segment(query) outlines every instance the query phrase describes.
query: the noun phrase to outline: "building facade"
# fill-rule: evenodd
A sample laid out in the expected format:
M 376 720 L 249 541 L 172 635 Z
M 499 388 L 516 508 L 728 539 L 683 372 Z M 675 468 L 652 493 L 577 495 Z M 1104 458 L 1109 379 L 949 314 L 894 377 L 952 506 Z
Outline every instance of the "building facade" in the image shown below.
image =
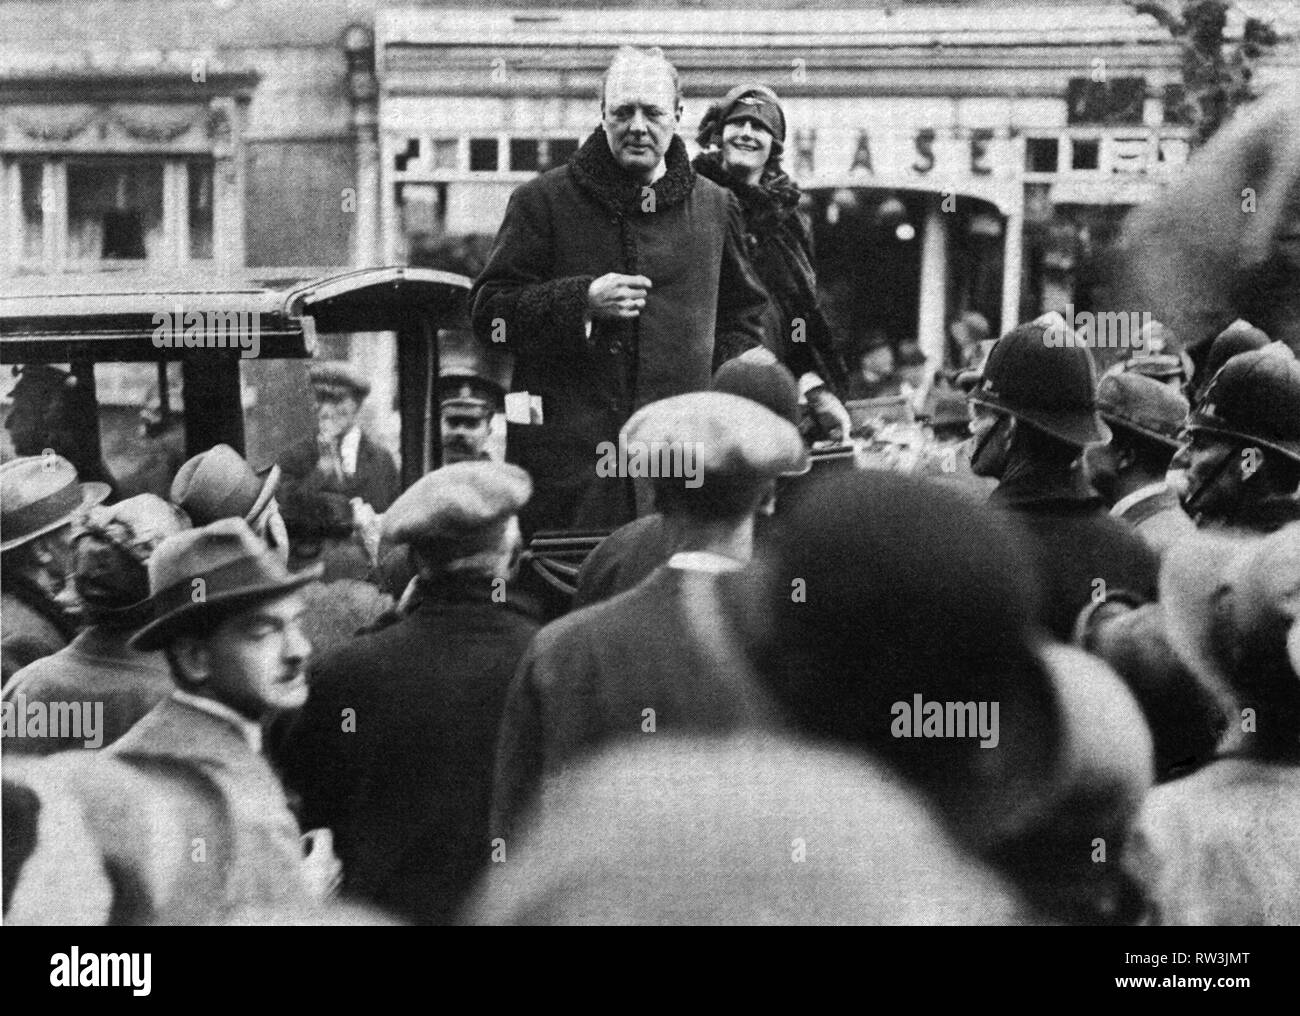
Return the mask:
M 783 97 L 789 126 L 786 166 L 807 194 L 828 302 L 848 331 L 882 330 L 895 342 L 917 340 L 932 358 L 942 356 L 944 322 L 965 309 L 980 310 L 997 329 L 1047 309 L 1089 301 L 1088 257 L 1113 235 L 1124 213 L 1171 181 L 1189 153 L 1188 129 L 1166 115 L 1181 73 L 1179 48 L 1155 19 L 1119 2 L 819 2 L 761 0 L 531 5 L 318 0 L 307 7 L 278 0 L 143 0 L 116 2 L 7 2 L 0 74 L 0 274 L 110 269 L 132 265 L 217 271 L 245 266 L 414 262 L 473 272 L 517 184 L 566 159 L 598 123 L 597 79 L 618 45 L 660 45 L 679 68 L 686 92 L 682 133 L 689 140 L 708 103 L 742 80 L 767 83 Z M 1285 4 L 1244 0 L 1237 6 L 1276 20 L 1285 42 L 1260 79 L 1269 87 L 1296 87 L 1296 14 Z M 378 402 L 390 396 L 392 355 L 367 348 L 358 357 L 376 374 Z

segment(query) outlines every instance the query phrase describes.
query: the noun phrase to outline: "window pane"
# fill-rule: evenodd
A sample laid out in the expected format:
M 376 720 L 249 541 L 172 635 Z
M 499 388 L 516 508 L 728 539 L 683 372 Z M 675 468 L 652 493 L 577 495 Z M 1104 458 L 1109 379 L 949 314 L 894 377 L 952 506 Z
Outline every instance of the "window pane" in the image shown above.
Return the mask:
M 166 385 L 161 385 L 163 375 L 158 363 L 100 363 L 95 366 L 100 438 L 103 458 L 119 488 L 119 495 L 123 497 L 149 492 L 166 499 L 176 473 L 185 460 L 184 402 L 181 363 L 166 364 Z
M 458 168 L 458 140 L 454 139 L 434 139 L 432 146 L 432 168 L 438 170 L 454 170 Z
M 39 259 L 43 253 L 44 204 L 42 200 L 42 165 L 38 163 L 21 163 L 20 168 L 22 214 L 22 236 L 21 257 Z
M 161 257 L 164 239 L 163 218 L 163 166 L 161 160 L 72 163 L 67 166 L 69 255 L 72 260 L 138 260 Z
M 196 161 L 188 164 L 188 192 L 189 254 L 190 259 L 207 260 L 213 258 L 213 168 L 210 162 Z
M 1072 170 L 1096 170 L 1099 166 L 1099 142 L 1095 140 L 1082 140 L 1074 139 L 1072 146 Z
M 534 171 L 538 169 L 539 144 L 537 139 L 510 139 L 510 169 L 514 171 Z
M 498 167 L 498 144 L 496 138 L 490 139 L 470 139 L 470 171 L 496 171 Z
M 1058 140 L 1054 138 L 1028 138 L 1026 148 L 1026 168 L 1027 172 L 1044 173 L 1053 173 L 1057 171 L 1058 153 Z

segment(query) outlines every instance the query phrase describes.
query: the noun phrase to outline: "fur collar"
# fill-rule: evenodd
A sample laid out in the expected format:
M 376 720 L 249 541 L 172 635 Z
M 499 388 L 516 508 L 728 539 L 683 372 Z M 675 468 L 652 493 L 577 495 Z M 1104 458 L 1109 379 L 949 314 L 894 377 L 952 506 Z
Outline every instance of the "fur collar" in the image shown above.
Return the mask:
M 712 150 L 699 154 L 692 164 L 696 172 L 708 179 L 733 191 L 741 203 L 751 227 L 783 221 L 796 211 L 800 197 L 799 189 L 785 172 L 771 166 L 766 167 L 758 185 L 752 185 L 731 175 L 723 166 L 720 151 Z
M 588 138 L 569 163 L 569 169 L 576 183 L 616 216 L 622 217 L 640 210 L 644 198 L 642 186 L 629 177 L 618 164 L 610 151 L 604 131 L 598 127 Z M 695 182 L 695 174 L 687 157 L 685 146 L 679 136 L 674 136 L 666 155 L 666 173 L 651 186 L 655 194 L 655 207 L 661 210 L 681 203 L 689 197 Z

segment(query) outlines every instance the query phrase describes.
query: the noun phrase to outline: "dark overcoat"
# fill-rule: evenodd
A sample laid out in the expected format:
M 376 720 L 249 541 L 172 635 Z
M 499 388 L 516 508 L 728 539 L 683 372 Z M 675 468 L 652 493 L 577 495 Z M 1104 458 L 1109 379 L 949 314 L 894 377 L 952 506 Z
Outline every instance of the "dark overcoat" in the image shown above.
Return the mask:
M 544 628 L 521 661 L 510 691 L 498 745 L 493 802 L 493 835 L 510 833 L 548 777 L 558 776 L 610 740 L 687 733 L 724 733 L 768 722 L 771 707 L 741 664 L 724 624 L 712 608 L 715 584 L 733 578 L 664 566 L 630 591 L 563 617 Z
M 783 171 L 767 169 L 757 186 L 737 179 L 724 169 L 718 152 L 705 152 L 691 163 L 698 173 L 736 193 L 744 216 L 746 249 L 757 276 L 769 294 L 776 312 L 770 319 L 776 329 L 766 342 L 796 377 L 815 371 L 834 391 L 843 396 L 849 376 L 833 338 L 829 323 L 821 308 L 816 276 L 811 226 L 798 209 L 800 191 Z
M 1102 500 L 1076 476 L 1075 484 L 1055 483 L 1030 476 L 1000 484 L 989 497 L 989 505 L 1007 513 L 1033 537 L 1030 545 L 1044 593 L 1042 622 L 1059 640 L 1070 641 L 1079 613 L 1097 597 L 1124 591 L 1141 603 L 1157 600 L 1159 558 L 1130 527 L 1110 516 Z
M 526 534 L 542 528 L 614 528 L 633 515 L 629 484 L 596 476 L 599 443 L 616 441 L 620 429 L 635 409 L 658 399 L 707 388 L 715 365 L 764 342 L 771 303 L 745 257 L 741 210 L 733 194 L 693 172 L 680 138 L 674 138 L 666 156 L 666 175 L 647 188 L 637 184 L 615 163 L 602 130 L 595 131 L 568 165 L 546 173 L 515 190 L 485 267 L 471 291 L 473 327 L 482 341 L 504 341 L 515 355 L 513 390 L 541 398 L 541 423 L 509 424 L 506 457 L 527 469 L 534 479 L 534 496 L 520 516 Z M 611 272 L 643 275 L 652 280 L 644 308 L 636 319 L 596 321 L 586 330 L 587 294 L 592 280 Z
M 508 683 L 537 626 L 507 603 L 494 602 L 489 581 L 464 579 L 425 592 L 418 607 L 400 621 L 322 656 L 311 668 L 311 695 L 281 750 L 285 777 L 301 797 L 305 826 L 333 829 L 336 852 L 344 866 L 343 893 L 375 903 L 396 914 L 421 923 L 447 923 L 491 853 L 488 819 L 494 746 Z

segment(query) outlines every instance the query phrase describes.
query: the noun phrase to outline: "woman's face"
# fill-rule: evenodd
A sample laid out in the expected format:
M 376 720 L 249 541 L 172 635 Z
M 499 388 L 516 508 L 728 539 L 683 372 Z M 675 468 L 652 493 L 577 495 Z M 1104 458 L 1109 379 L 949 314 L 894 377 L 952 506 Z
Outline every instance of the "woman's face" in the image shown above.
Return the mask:
M 728 169 L 741 169 L 748 173 L 761 170 L 766 164 L 771 153 L 773 137 L 767 129 L 755 119 L 746 118 L 726 123 L 723 128 L 722 139 L 722 157 L 724 166 Z

